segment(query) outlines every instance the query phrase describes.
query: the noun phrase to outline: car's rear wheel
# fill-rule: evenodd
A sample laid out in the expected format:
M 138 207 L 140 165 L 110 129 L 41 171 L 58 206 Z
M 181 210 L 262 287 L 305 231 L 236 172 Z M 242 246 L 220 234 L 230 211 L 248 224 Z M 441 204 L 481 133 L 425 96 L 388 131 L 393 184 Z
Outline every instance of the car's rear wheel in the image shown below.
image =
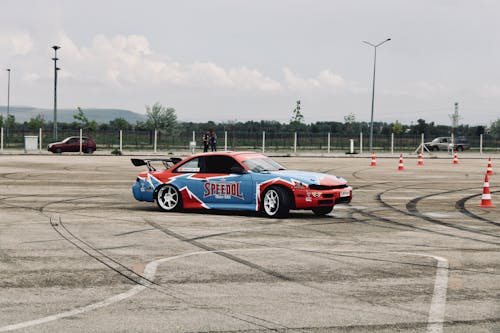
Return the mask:
M 459 151 L 463 151 L 464 150 L 463 146 L 457 146 L 456 150 Z
M 182 199 L 180 193 L 177 188 L 170 184 L 166 184 L 159 187 L 156 192 L 156 202 L 160 209 L 166 211 L 170 211 L 179 210 L 182 206 Z
M 318 216 L 323 216 L 329 213 L 333 210 L 333 206 L 326 206 L 324 207 L 317 207 L 312 209 L 313 213 Z
M 284 188 L 277 186 L 271 186 L 264 192 L 262 202 L 262 210 L 268 217 L 277 218 L 282 218 L 288 216 L 291 204 L 290 203 L 290 196 L 288 192 Z
M 88 154 L 91 154 L 95 151 L 91 148 L 86 148 L 85 152 Z

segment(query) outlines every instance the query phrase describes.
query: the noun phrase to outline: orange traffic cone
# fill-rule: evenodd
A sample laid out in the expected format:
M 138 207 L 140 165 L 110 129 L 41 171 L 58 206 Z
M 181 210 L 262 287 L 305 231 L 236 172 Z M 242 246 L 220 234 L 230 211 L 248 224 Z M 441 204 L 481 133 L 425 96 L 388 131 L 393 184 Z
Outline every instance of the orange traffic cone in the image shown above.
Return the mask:
M 403 154 L 400 154 L 400 156 L 398 168 L 399 171 L 404 171 L 403 156 Z
M 486 174 L 485 176 L 483 189 L 483 193 L 481 199 L 481 204 L 478 206 L 480 207 L 487 208 L 491 208 L 495 207 L 492 205 L 491 199 L 491 195 L 490 192 L 488 175 Z
M 424 165 L 423 156 L 421 151 L 418 156 L 418 160 L 417 165 L 422 166 Z
M 370 166 L 375 166 L 377 165 L 376 158 L 374 151 L 372 151 L 371 161 Z
M 459 164 L 458 158 L 458 154 L 457 151 L 454 151 L 453 165 L 454 164 Z
M 487 175 L 492 175 L 494 174 L 492 168 L 492 166 L 491 157 L 489 157 L 487 168 Z

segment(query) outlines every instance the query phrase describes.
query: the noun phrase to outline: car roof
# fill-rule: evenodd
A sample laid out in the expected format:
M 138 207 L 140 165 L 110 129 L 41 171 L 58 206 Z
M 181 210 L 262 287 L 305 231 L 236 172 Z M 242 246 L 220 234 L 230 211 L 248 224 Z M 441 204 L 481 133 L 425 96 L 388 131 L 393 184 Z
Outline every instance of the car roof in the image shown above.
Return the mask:
M 241 162 L 252 158 L 266 158 L 268 157 L 260 153 L 252 152 L 239 152 L 229 151 L 225 151 L 223 152 L 212 152 L 202 153 L 196 154 L 190 157 L 191 158 L 203 156 L 229 156 Z
M 70 137 L 66 137 L 64 140 L 66 139 L 75 138 L 79 139 L 81 137 L 79 136 L 68 136 Z M 86 136 L 82 136 L 82 138 L 87 138 L 87 139 L 91 137 Z

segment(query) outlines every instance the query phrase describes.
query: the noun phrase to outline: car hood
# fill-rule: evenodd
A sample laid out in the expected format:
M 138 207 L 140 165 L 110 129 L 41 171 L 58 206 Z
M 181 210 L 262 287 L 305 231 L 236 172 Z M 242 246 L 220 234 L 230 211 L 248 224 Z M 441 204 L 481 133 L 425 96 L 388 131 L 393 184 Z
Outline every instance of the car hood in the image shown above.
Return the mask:
M 323 173 L 311 172 L 307 171 L 287 170 L 282 170 L 278 171 L 273 171 L 268 173 L 274 175 L 277 177 L 288 178 L 291 180 L 299 181 L 305 184 L 309 185 L 313 185 L 336 186 L 346 184 L 347 182 L 346 180 L 340 177 L 333 175 Z

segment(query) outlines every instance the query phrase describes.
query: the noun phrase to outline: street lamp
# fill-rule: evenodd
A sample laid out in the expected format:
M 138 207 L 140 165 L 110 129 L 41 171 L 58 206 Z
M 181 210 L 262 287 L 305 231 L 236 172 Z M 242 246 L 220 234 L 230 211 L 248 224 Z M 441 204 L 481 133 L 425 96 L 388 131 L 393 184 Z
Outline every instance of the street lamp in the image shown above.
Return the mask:
M 10 76 L 11 70 L 12 69 L 8 68 L 6 70 L 8 73 L 8 82 L 7 99 L 7 120 L 8 120 L 10 112 Z
M 58 61 L 57 54 L 57 50 L 61 48 L 60 47 L 56 45 L 52 46 L 54 50 L 54 58 L 51 59 L 54 61 L 54 109 L 53 130 L 53 136 L 55 141 L 57 141 L 57 71 L 61 69 L 57 67 L 57 59 Z
M 387 38 L 387 39 L 377 44 L 373 44 L 367 41 L 361 41 L 364 43 L 374 48 L 374 61 L 373 72 L 372 93 L 371 113 L 370 126 L 370 134 L 369 141 L 370 151 L 373 151 L 373 124 L 374 102 L 375 84 L 376 62 L 376 54 L 377 48 L 386 42 L 390 41 L 391 39 L 392 38 Z

